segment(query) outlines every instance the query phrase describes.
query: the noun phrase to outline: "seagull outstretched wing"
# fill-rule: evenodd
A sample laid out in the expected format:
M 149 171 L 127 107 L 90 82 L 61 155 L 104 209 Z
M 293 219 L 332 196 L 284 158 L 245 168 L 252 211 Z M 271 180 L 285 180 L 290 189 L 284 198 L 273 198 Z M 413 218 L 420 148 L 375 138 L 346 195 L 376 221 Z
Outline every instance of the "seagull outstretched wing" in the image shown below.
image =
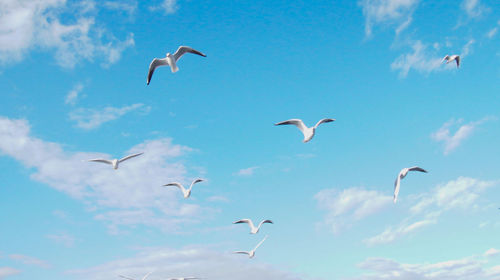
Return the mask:
M 263 240 L 259 242 L 253 250 L 254 251 L 256 251 L 258 247 L 260 247 L 262 243 L 266 240 L 268 236 L 266 235 Z
M 87 161 L 92 162 L 99 162 L 107 164 L 111 164 L 110 165 L 113 163 L 109 160 L 103 159 L 91 159 Z
M 196 54 L 201 56 L 206 57 L 206 55 L 190 47 L 186 46 L 180 46 L 177 50 L 173 55 L 176 61 L 178 61 L 183 55 L 187 53 L 191 53 Z
M 173 186 L 177 187 L 184 193 L 186 190 L 183 185 L 177 182 L 171 182 L 173 183 L 169 183 L 162 186 L 168 187 L 166 186 Z
M 426 173 L 428 172 L 422 168 L 418 167 L 419 166 L 416 166 L 408 168 L 409 171 L 418 171 Z
M 197 183 L 204 181 L 204 180 L 199 178 L 195 180 L 191 183 L 189 190 L 191 190 L 193 186 Z
M 399 173 L 395 182 L 394 193 L 393 202 L 396 203 L 398 195 L 400 188 L 400 183 L 401 177 Z
M 147 84 L 148 86 L 150 82 L 153 74 L 156 68 L 160 66 L 167 65 L 168 65 L 168 62 L 166 58 L 161 59 L 157 58 L 156 58 L 152 60 L 152 61 L 149 68 L 147 80 Z
M 143 152 L 139 153 L 137 153 L 135 154 L 129 155 L 120 159 L 119 162 L 122 162 L 131 158 L 139 156 L 143 154 Z
M 335 121 L 335 119 L 325 118 L 323 119 L 322 119 L 319 121 L 318 122 L 314 127 L 317 128 L 320 124 L 324 123 L 331 122 Z
M 298 119 L 292 119 L 284 121 L 274 124 L 277 125 L 294 125 L 298 127 L 301 131 L 303 134 L 307 127 L 305 125 L 302 120 Z
M 253 222 L 249 219 L 243 219 L 233 222 L 233 224 L 246 223 L 252 228 L 254 227 Z
M 272 224 L 274 223 L 270 220 L 264 220 L 260 222 L 258 227 L 260 228 L 264 223 L 268 223 Z

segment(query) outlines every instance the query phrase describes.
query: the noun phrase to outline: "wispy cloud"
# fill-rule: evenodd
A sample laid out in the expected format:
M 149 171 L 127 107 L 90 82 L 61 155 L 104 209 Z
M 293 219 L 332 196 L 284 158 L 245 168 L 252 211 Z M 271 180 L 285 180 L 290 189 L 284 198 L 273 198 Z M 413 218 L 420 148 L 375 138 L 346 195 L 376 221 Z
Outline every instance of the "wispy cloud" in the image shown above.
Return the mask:
M 479 279 L 484 280 L 492 280 L 499 279 L 500 275 L 500 266 L 491 266 L 488 258 L 482 255 L 478 255 L 454 260 L 450 260 L 434 263 L 412 264 L 400 263 L 394 260 L 382 258 L 370 258 L 366 260 L 358 265 L 361 269 L 368 270 L 368 273 L 358 277 L 348 278 L 352 280 L 380 280 L 384 279 L 404 280 L 415 279 L 437 280 L 450 279 L 473 280 Z
M 391 70 L 399 70 L 400 77 L 406 77 L 411 69 L 415 70 L 422 73 L 429 73 L 439 69 L 441 65 L 442 58 L 435 55 L 428 51 L 428 45 L 424 44 L 420 41 L 415 41 L 411 46 L 413 51 L 409 53 L 399 56 L 391 65 Z
M 134 15 L 137 9 L 138 4 L 137 1 L 131 1 L 127 2 L 125 1 L 105 1 L 104 3 L 103 1 L 103 6 L 108 9 L 118 11 L 122 11 L 130 15 L 130 16 Z
M 43 183 L 76 199 L 85 203 L 95 214 L 95 218 L 105 222 L 109 227 L 111 232 L 115 232 L 121 226 L 143 225 L 160 229 L 165 231 L 174 232 L 179 230 L 179 225 L 189 225 L 201 219 L 206 219 L 211 214 L 210 210 L 183 200 L 176 189 L 166 189 L 158 187 L 162 182 L 169 181 L 190 182 L 192 178 L 186 178 L 187 169 L 179 158 L 191 150 L 190 148 L 172 143 L 172 139 L 165 138 L 143 141 L 122 154 L 145 152 L 142 156 L 136 158 L 123 165 L 117 170 L 95 163 L 89 163 L 88 159 L 99 157 L 108 158 L 114 158 L 120 156 L 91 152 L 69 152 L 64 150 L 61 144 L 50 142 L 31 136 L 29 123 L 25 120 L 13 120 L 0 116 L 0 154 L 11 157 L 32 170 L 31 179 Z
M 410 212 L 408 217 L 406 218 L 396 226 L 389 226 L 381 233 L 362 241 L 369 246 L 390 243 L 417 231 L 422 228 L 437 223 L 438 219 L 445 211 L 449 211 L 455 209 L 459 209 L 464 211 L 479 208 L 476 203 L 483 191 L 499 183 L 495 181 L 482 181 L 477 179 L 465 177 L 460 177 L 455 180 L 450 181 L 444 184 L 440 184 L 427 193 L 420 195 L 418 200 L 409 208 Z
M 75 121 L 77 127 L 88 130 L 97 128 L 104 123 L 117 119 L 130 112 L 140 109 L 145 113 L 149 112 L 150 108 L 149 106 L 145 106 L 141 103 L 131 105 L 118 108 L 109 106 L 99 110 L 95 109 L 79 108 L 69 113 L 70 120 Z
M 447 155 L 448 154 L 460 146 L 464 140 L 470 137 L 478 126 L 491 119 L 492 118 L 485 118 L 478 121 L 475 121 L 464 124 L 459 127 L 453 135 L 450 131 L 450 128 L 461 124 L 464 120 L 451 120 L 443 124 L 441 128 L 431 134 L 431 138 L 435 141 L 444 143 L 444 154 Z
M 376 213 L 385 207 L 391 204 L 392 200 L 391 196 L 384 195 L 376 191 L 367 190 L 355 187 L 339 191 L 335 189 L 328 189 L 322 190 L 315 195 L 314 197 L 318 202 L 319 207 L 327 211 L 326 217 L 324 223 L 325 224 L 330 227 L 333 233 L 339 233 L 344 227 L 348 227 L 354 222 Z
M 419 229 L 429 225 L 434 224 L 437 222 L 435 219 L 425 219 L 423 220 L 417 221 L 410 224 L 406 221 L 397 227 L 390 227 L 385 230 L 381 233 L 377 235 L 367 239 L 362 241 L 369 246 L 374 246 L 374 245 L 390 243 L 399 238 L 409 234 Z
M 200 247 L 190 247 L 181 249 L 163 248 L 147 248 L 143 249 L 134 257 L 125 259 L 121 259 L 106 263 L 92 268 L 69 271 L 69 274 L 73 275 L 79 279 L 83 279 L 104 280 L 116 278 L 116 275 L 126 275 L 137 279 L 149 271 L 153 271 L 152 278 L 157 276 L 166 275 L 178 276 L 185 275 L 203 277 L 207 279 L 227 279 L 244 280 L 265 279 L 298 280 L 304 278 L 293 273 L 261 263 L 243 261 L 237 256 L 224 252 L 220 252 Z M 263 245 L 260 250 L 267 250 Z
M 166 14 L 171 14 L 176 13 L 179 8 L 179 4 L 178 6 L 177 0 L 163 0 L 163 1 L 160 5 L 151 7 L 150 9 L 154 11 L 157 10 L 161 10 Z
M 52 234 L 46 235 L 46 239 L 47 238 L 51 240 L 68 248 L 73 247 L 75 243 L 76 239 L 73 236 L 66 233 L 61 233 L 57 234 Z
M 255 170 L 259 168 L 258 166 L 253 166 L 255 167 L 252 167 L 241 169 L 237 172 L 235 174 L 239 176 L 250 176 L 254 174 Z
M 460 7 L 466 12 L 469 17 L 478 17 L 482 15 L 483 13 L 487 11 L 486 7 L 480 3 L 480 0 L 465 0 L 461 3 Z
M 376 24 L 393 24 L 397 25 L 396 33 L 398 34 L 403 30 L 408 27 L 412 20 L 412 14 L 418 3 L 418 0 L 362 0 L 357 3 L 362 7 L 365 18 L 365 33 L 367 37 L 371 36 L 373 32 L 373 26 Z
M 78 99 L 78 98 L 84 87 L 83 84 L 79 83 L 78 83 L 69 91 L 65 98 L 65 104 L 75 105 Z
M 100 24 L 97 28 L 96 19 L 97 12 L 93 1 L 89 1 L 73 3 L 61 0 L 32 0 L 20 1 L 9 0 L 0 2 L 0 8 L 2 15 L 0 22 L 0 62 L 6 63 L 21 61 L 30 49 L 53 50 L 55 53 L 55 59 L 62 67 L 72 68 L 79 62 L 83 60 L 93 61 L 97 56 L 105 61 L 105 66 L 114 63 L 119 59 L 121 53 L 127 48 L 134 45 L 133 34 L 129 34 L 127 38 L 123 41 L 116 39 L 112 33 Z M 69 14 L 72 19 L 72 24 L 63 23 L 62 18 L 67 18 Z
M 44 268 L 48 268 L 51 266 L 45 261 L 41 260 L 34 257 L 18 254 L 12 254 L 8 257 L 12 260 L 18 261 L 24 264 L 28 265 L 32 265 Z
M 21 271 L 10 267 L 0 267 L 0 279 L 3 279 L 9 276 L 15 275 L 21 273 Z

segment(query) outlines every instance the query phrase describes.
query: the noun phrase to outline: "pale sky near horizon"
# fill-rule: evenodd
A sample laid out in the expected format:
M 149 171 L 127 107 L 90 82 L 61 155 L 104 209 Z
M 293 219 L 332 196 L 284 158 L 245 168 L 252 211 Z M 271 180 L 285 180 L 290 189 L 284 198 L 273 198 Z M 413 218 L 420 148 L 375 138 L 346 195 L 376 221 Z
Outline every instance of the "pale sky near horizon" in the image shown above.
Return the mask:
M 427 1 L 423 0 L 296 1 L 217 1 L 163 0 L 141 1 L 0 0 L 0 244 L 0 279 L 16 280 L 117 279 L 119 274 L 138 279 L 150 271 L 150 280 L 195 276 L 207 279 L 358 280 L 396 279 L 401 280 L 500 279 L 499 209 L 500 103 L 500 5 L 494 0 Z M 207 54 L 207 58 L 188 54 L 179 61 L 177 74 L 167 67 L 157 68 L 149 86 L 145 85 L 150 60 L 175 52 L 179 45 L 187 45 Z M 272 124 L 297 117 L 310 127 L 323 117 L 337 120 L 320 125 L 313 139 L 305 144 L 298 128 Z M 412 172 L 402 180 L 397 204 L 392 203 L 394 181 L 401 168 L 418 165 L 430 173 Z M 86 162 L 93 157 L 119 158 L 138 151 L 145 154 L 125 162 L 116 170 L 105 164 Z M 274 220 L 274 224 L 265 224 L 257 235 L 250 235 L 248 226 L 231 224 L 241 218 Z M 188 186 L 195 177 L 207 180 L 196 184 L 187 201 L 178 189 L 160 187 L 175 180 Z M 252 249 L 265 235 L 269 236 L 252 259 L 231 252 Z M 446 54 L 461 54 L 461 68 L 440 62 Z

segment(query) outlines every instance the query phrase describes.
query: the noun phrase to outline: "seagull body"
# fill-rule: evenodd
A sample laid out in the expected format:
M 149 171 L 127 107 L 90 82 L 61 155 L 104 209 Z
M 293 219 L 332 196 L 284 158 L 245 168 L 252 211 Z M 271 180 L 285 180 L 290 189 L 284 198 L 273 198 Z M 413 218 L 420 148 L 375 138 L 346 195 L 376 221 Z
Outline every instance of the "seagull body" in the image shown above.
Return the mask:
M 125 276 L 121 275 L 119 275 L 119 277 L 130 280 L 135 280 L 135 279 Z M 143 277 L 141 280 L 146 280 L 146 278 L 153 272 L 150 272 L 145 275 Z
M 258 247 L 267 239 L 267 236 L 265 236 L 263 240 L 258 243 L 256 247 L 252 250 L 248 252 L 249 251 L 236 251 L 233 253 L 238 254 L 246 254 L 250 257 L 248 258 L 253 258 L 255 256 L 255 252 Z
M 268 223 L 272 224 L 274 223 L 270 220 L 265 220 L 261 221 L 257 227 L 254 226 L 253 222 L 249 219 L 243 219 L 233 222 L 233 224 L 246 223 L 249 225 L 250 229 L 251 229 L 250 234 L 255 234 L 259 232 L 260 228 L 264 223 Z
M 447 64 L 455 60 L 456 62 L 457 68 L 459 68 L 460 64 L 460 56 L 458 55 L 447 55 L 443 58 L 442 62 L 446 61 Z
M 404 168 L 399 172 L 399 173 L 397 178 L 395 182 L 394 195 L 394 200 L 393 198 L 394 203 L 396 203 L 398 195 L 400 188 L 400 183 L 401 179 L 405 178 L 409 171 L 417 171 L 427 173 L 427 171 L 419 167 L 415 166 L 416 167 Z
M 315 134 L 315 131 L 318 126 L 323 123 L 332 122 L 336 120 L 334 119 L 325 118 L 325 119 L 320 120 L 316 125 L 312 127 L 306 127 L 302 120 L 298 119 L 292 119 L 274 124 L 277 125 L 287 125 L 291 124 L 297 126 L 304 136 L 304 138 L 303 142 L 305 143 L 311 140 Z
M 173 182 L 168 184 L 162 185 L 165 186 L 175 186 L 179 188 L 182 192 L 185 199 L 190 197 L 191 191 L 193 187 L 193 185 L 199 182 L 205 181 L 202 179 L 197 179 L 193 181 L 190 186 L 189 189 L 185 189 L 185 187 L 181 184 L 177 182 Z
M 88 161 L 91 162 L 99 162 L 108 164 L 112 165 L 113 169 L 118 169 L 119 164 L 124 161 L 129 159 L 135 157 L 142 155 L 144 153 L 139 153 L 135 154 L 129 155 L 120 159 L 114 159 L 110 160 L 102 159 L 92 159 Z
M 156 68 L 161 66 L 168 65 L 170 66 L 172 73 L 176 73 L 179 69 L 177 65 L 177 61 L 186 53 L 191 53 L 206 57 L 206 55 L 198 51 L 186 46 L 180 46 L 174 54 L 167 53 L 165 58 L 154 58 L 151 63 L 149 69 L 148 73 L 147 84 L 149 85 L 153 74 Z

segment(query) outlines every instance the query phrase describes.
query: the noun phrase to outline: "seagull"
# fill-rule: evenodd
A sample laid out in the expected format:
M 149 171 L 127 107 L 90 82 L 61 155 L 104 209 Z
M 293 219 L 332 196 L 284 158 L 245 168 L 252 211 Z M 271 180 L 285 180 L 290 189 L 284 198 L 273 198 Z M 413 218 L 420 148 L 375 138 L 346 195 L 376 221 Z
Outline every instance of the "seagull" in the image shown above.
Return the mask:
M 416 167 L 404 168 L 399 172 L 399 173 L 397 178 L 395 182 L 394 195 L 394 200 L 393 198 L 394 203 L 396 203 L 400 187 L 400 183 L 401 179 L 405 178 L 409 171 L 418 171 L 427 173 L 427 171 L 419 167 L 415 166 Z
M 176 63 L 185 53 L 191 53 L 206 57 L 206 55 L 190 47 L 186 46 L 180 46 L 174 54 L 167 53 L 165 58 L 154 58 L 151 63 L 149 68 L 147 80 L 147 85 L 149 85 L 153 74 L 156 68 L 162 66 L 169 65 L 173 74 L 179 70 Z
M 258 247 L 266 240 L 268 236 L 266 235 L 262 241 L 260 241 L 254 249 L 248 252 L 246 251 L 236 251 L 233 253 L 238 254 L 246 254 L 250 257 L 248 258 L 253 258 L 255 256 L 255 252 Z
M 315 134 L 315 131 L 318 126 L 323 123 L 332 122 L 336 119 L 332 119 L 326 118 L 321 120 L 313 127 L 309 127 L 305 126 L 302 120 L 298 119 L 292 119 L 277 123 L 274 125 L 287 125 L 292 124 L 298 127 L 303 134 L 304 138 L 303 142 L 305 143 L 311 140 Z
M 120 163 L 131 158 L 139 156 L 143 154 L 144 153 L 139 153 L 135 154 L 129 155 L 120 159 L 107 160 L 105 159 L 91 159 L 87 161 L 92 162 L 99 162 L 108 164 L 112 165 L 113 169 L 118 169 L 118 167 L 119 163 Z
M 233 222 L 233 224 L 246 223 L 248 224 L 251 230 L 250 232 L 251 234 L 255 234 L 259 232 L 260 228 L 264 223 L 268 223 L 272 224 L 274 223 L 270 220 L 264 220 L 259 223 L 258 227 L 255 227 L 253 223 L 250 219 L 243 219 Z
M 205 181 L 202 179 L 197 179 L 193 181 L 190 186 L 189 189 L 186 190 L 183 185 L 177 182 L 173 182 L 168 184 L 162 185 L 165 186 L 175 186 L 179 188 L 182 192 L 185 199 L 186 198 L 190 197 L 191 192 L 193 185 L 199 182 Z
M 460 64 L 460 56 L 458 55 L 446 55 L 443 59 L 441 63 L 445 61 L 446 61 L 447 64 L 453 61 L 454 59 L 456 62 L 457 68 L 459 68 Z
M 135 279 L 125 276 L 121 275 L 119 275 L 119 277 L 130 280 L 135 280 Z M 145 275 L 144 276 L 141 280 L 145 280 L 152 272 L 150 272 Z

